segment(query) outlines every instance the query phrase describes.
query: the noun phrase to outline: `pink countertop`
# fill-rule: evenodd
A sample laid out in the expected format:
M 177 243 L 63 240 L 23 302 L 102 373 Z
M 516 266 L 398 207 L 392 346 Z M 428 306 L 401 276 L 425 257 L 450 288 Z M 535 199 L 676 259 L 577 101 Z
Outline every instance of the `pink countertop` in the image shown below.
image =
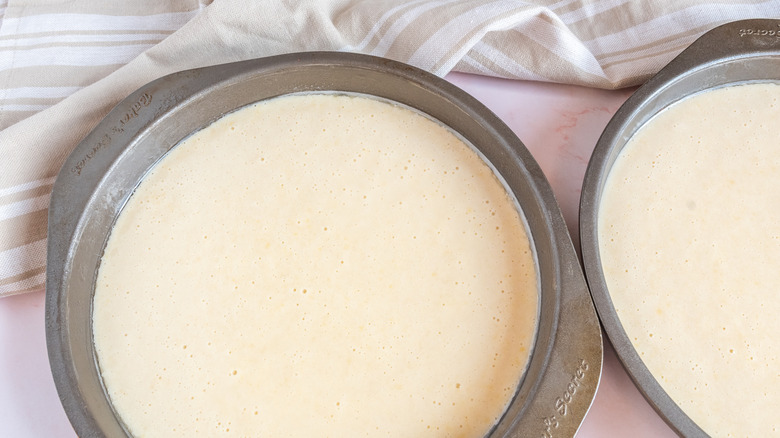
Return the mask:
M 460 74 L 450 74 L 447 79 L 464 89 L 490 108 L 516 133 L 540 164 L 556 195 L 574 242 L 578 248 L 578 208 L 581 185 L 588 159 L 603 128 L 633 90 L 606 91 L 572 86 L 505 80 Z M 0 299 L 0 437 L 26 438 L 31 437 L 75 437 L 74 433 L 60 404 L 49 368 L 44 329 L 44 292 L 39 292 Z M 611 346 L 606 341 L 604 370 L 596 398 L 577 436 L 581 438 L 644 437 L 663 438 L 676 436 L 642 397 L 616 358 Z

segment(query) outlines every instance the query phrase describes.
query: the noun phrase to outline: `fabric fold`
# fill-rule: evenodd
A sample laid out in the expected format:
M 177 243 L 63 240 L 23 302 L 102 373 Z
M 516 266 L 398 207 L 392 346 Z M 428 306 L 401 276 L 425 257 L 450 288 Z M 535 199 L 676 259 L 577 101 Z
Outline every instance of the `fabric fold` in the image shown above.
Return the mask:
M 29 1 L 0 0 L 0 130 L 0 192 L 0 242 L 14 242 L 17 248 L 37 243 L 44 225 L 38 220 L 26 227 L 3 227 L 4 223 L 48 209 L 39 192 L 24 189 L 53 179 L 69 153 L 115 104 L 142 85 L 167 74 L 188 69 L 291 52 L 321 50 L 360 52 L 405 62 L 442 76 L 453 70 L 512 79 L 556 82 L 611 89 L 636 85 L 647 79 L 701 34 L 725 22 L 748 18 L 780 17 L 780 0 L 712 4 L 704 1 L 650 2 L 561 0 L 557 1 L 458 0 L 368 1 L 345 0 L 290 2 L 284 1 L 250 2 L 223 0 L 211 4 L 182 0 L 163 2 L 145 0 L 132 7 L 85 2 L 41 6 Z M 0 253 L 0 297 L 35 288 L 29 282 L 43 281 L 38 269 L 45 264 L 45 251 L 6 251 Z M 2 274 L 12 266 L 30 266 L 29 276 L 17 281 L 20 273 Z M 64 13 L 73 21 L 60 25 Z

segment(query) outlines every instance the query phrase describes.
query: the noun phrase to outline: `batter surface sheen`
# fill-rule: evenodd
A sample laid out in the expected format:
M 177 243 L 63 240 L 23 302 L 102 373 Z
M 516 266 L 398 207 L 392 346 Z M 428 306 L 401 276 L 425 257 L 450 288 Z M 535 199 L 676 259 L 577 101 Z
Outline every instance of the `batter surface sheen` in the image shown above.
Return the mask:
M 364 97 L 315 94 L 289 96 L 259 103 L 226 116 L 179 144 L 144 179 L 121 213 L 109 239 L 98 274 L 93 313 L 94 340 L 103 380 L 116 410 L 134 436 L 302 436 L 478 437 L 486 434 L 505 411 L 526 367 L 536 326 L 538 291 L 534 258 L 517 208 L 493 173 L 469 147 L 447 129 L 407 109 Z
M 608 177 L 599 214 L 599 245 L 604 274 L 613 303 L 625 330 L 645 364 L 673 400 L 709 435 L 717 437 L 780 437 L 780 356 L 780 297 L 778 293 L 780 282 L 780 84 L 759 83 L 717 89 L 689 97 L 665 110 L 641 128 L 621 152 Z

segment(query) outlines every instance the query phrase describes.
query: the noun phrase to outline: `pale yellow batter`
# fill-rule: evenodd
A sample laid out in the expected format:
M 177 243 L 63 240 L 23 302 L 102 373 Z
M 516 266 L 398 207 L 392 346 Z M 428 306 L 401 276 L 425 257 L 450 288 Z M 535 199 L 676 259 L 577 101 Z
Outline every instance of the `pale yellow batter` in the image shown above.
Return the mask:
M 289 96 L 253 105 L 225 117 L 186 140 L 157 165 L 136 190 L 115 225 L 101 263 L 94 301 L 94 339 L 103 380 L 116 410 L 135 436 L 339 437 L 358 436 L 411 437 L 482 437 L 502 415 L 525 369 L 535 331 L 538 291 L 533 254 L 518 211 L 497 179 L 473 151 L 447 129 L 407 109 L 366 98 L 318 94 Z
M 610 293 L 621 322 L 645 364 L 680 407 L 710 435 L 718 437 L 780 437 L 780 243 L 780 85 L 764 83 L 728 87 L 689 97 L 664 111 L 642 128 L 623 150 L 610 173 L 600 208 L 599 239 L 603 269 Z

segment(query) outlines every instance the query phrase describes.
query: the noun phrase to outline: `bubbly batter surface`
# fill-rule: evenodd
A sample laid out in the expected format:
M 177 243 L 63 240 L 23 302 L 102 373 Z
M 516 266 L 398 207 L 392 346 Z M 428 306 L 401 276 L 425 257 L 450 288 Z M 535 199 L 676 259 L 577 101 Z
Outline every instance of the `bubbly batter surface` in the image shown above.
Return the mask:
M 645 364 L 680 407 L 712 437 L 761 437 L 780 436 L 780 356 L 780 84 L 752 84 L 722 88 L 690 97 L 666 109 L 643 127 L 627 144 L 610 172 L 600 209 L 599 238 L 602 264 L 608 288 L 621 322 Z
M 330 95 L 293 95 L 256 104 L 224 117 L 180 144 L 145 177 L 116 222 L 100 267 L 94 301 L 94 340 L 105 386 L 119 415 L 135 436 L 292 436 L 479 437 L 487 432 L 504 412 L 526 368 L 536 324 L 538 291 L 533 254 L 517 209 L 496 177 L 471 149 L 445 128 L 409 110 L 367 98 Z

